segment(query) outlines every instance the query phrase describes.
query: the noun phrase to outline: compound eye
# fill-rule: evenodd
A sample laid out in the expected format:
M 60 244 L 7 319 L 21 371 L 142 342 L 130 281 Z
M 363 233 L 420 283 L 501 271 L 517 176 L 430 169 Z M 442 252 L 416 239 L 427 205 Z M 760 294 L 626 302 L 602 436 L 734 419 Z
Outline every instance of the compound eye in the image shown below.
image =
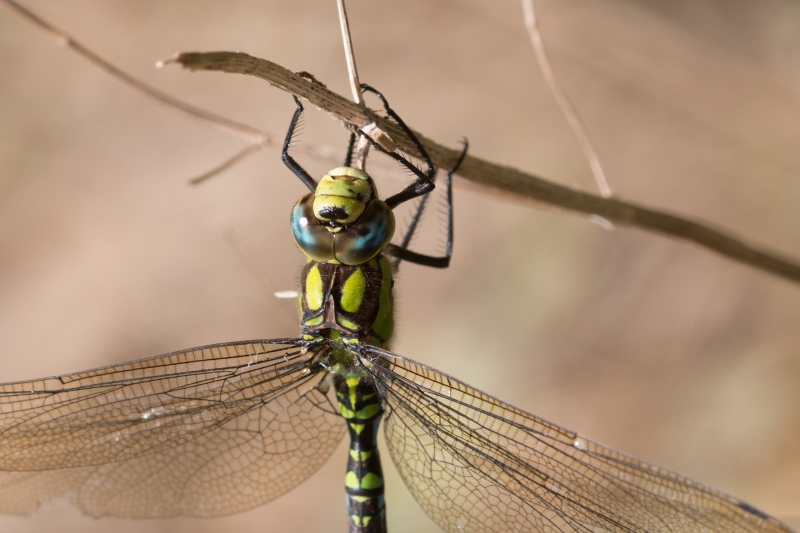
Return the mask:
M 308 257 L 320 262 L 325 262 L 334 258 L 334 240 L 333 235 L 315 218 L 313 210 L 314 194 L 310 193 L 299 200 L 292 209 L 290 219 L 292 231 L 298 246 Z
M 377 199 L 372 199 L 366 206 L 364 212 L 356 223 L 335 234 L 334 241 L 334 254 L 337 261 L 349 265 L 357 265 L 368 261 L 380 253 L 392 237 L 395 229 L 395 219 L 392 211 L 384 201 Z

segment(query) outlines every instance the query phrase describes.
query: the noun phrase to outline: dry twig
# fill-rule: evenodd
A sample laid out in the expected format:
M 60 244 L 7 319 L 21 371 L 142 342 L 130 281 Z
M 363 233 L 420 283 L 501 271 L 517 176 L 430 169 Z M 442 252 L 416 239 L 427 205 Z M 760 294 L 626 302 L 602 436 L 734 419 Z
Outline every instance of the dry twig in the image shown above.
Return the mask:
M 362 90 L 357 71 L 357 67 L 355 59 L 347 14 L 344 0 L 337 0 L 338 11 L 349 80 L 354 102 L 357 104 L 363 104 Z M 359 136 L 355 154 L 356 156 L 353 165 L 358 168 L 366 171 L 366 161 L 369 153 L 370 145 L 365 136 Z
M 693 242 L 737 261 L 800 283 L 800 264 L 746 243 L 742 240 L 702 223 L 664 212 L 616 199 L 610 199 L 572 189 L 515 169 L 467 155 L 457 174 L 473 182 L 570 210 L 599 216 L 615 223 L 642 228 Z M 266 80 L 273 86 L 306 99 L 351 129 L 363 127 L 371 120 L 394 139 L 402 150 L 413 155 L 418 155 L 410 141 L 396 125 L 362 106 L 356 104 L 318 84 L 312 83 L 277 64 L 242 53 L 222 52 L 180 54 L 171 60 L 190 70 L 211 70 L 251 75 Z M 458 150 L 450 149 L 415 132 L 436 165 L 445 168 L 452 166 L 459 154 Z
M 538 20 L 534 7 L 534 0 L 522 0 L 524 20 L 528 34 L 535 52 L 540 69 L 555 99 L 575 134 L 590 166 L 601 196 L 608 198 L 613 197 L 613 191 L 602 164 L 596 147 L 587 128 L 569 99 L 550 62 L 538 24 Z

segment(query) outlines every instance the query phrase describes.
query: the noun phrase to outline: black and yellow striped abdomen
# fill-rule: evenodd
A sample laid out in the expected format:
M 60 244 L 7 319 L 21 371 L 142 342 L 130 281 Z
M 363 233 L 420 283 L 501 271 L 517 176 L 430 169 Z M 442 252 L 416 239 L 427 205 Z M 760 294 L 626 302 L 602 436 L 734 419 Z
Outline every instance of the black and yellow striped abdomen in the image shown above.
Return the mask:
M 330 336 L 330 330 L 336 330 L 347 339 L 357 340 L 381 347 L 385 347 L 393 332 L 392 278 L 391 265 L 385 257 L 379 256 L 359 265 L 347 265 L 309 260 L 304 267 L 301 278 L 300 313 L 304 335 L 307 340 Z
M 369 378 L 363 377 L 346 377 L 338 375 L 333 378 L 339 409 L 348 426 L 350 438 L 350 449 L 345 484 L 349 523 L 349 533 L 386 533 L 386 517 L 384 497 L 384 484 L 379 454 L 377 446 L 377 432 L 383 413 L 380 397 Z

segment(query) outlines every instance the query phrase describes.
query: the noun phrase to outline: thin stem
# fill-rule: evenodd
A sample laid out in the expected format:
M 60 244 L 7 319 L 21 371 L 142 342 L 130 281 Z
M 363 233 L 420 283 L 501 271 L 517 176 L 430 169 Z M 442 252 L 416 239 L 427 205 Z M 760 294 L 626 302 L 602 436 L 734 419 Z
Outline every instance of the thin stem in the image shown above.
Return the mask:
M 361 89 L 361 85 L 359 81 L 352 43 L 344 0 L 337 0 L 337 4 L 345 54 L 347 65 L 349 79 L 354 102 L 357 104 L 363 103 Z
M 358 76 L 356 64 L 349 27 L 349 22 L 345 6 L 344 0 L 337 0 L 338 10 L 349 80 L 354 102 L 357 104 L 363 104 L 362 90 Z M 369 154 L 370 144 L 365 138 L 359 135 L 356 151 L 356 156 L 354 160 L 354 167 L 362 170 L 366 170 L 366 162 Z
M 367 136 L 359 135 L 357 146 L 355 152 L 355 156 L 353 165 L 355 169 L 356 168 L 366 171 L 366 163 L 369 152 L 371 145 L 366 137 Z
M 591 168 L 595 180 L 601 195 L 606 198 L 613 197 L 613 190 L 607 177 L 600 159 L 595 145 L 587 128 L 569 99 L 550 62 L 539 27 L 534 7 L 534 0 L 522 0 L 522 4 L 525 24 L 542 73 L 555 99 L 574 132 Z
M 204 120 L 225 131 L 255 144 L 261 144 L 278 145 L 270 134 L 210 112 L 174 98 L 138 80 L 99 56 L 74 39 L 70 34 L 54 26 L 30 11 L 23 7 L 14 0 L 0 0 L 0 4 L 4 5 L 23 19 L 54 38 L 61 46 L 71 49 L 93 64 L 124 83 L 148 97 L 200 119 Z
M 261 146 L 254 144 L 250 144 L 222 163 L 206 172 L 193 178 L 188 182 L 192 185 L 198 185 L 211 178 L 221 173 L 234 165 L 249 155 L 259 150 Z

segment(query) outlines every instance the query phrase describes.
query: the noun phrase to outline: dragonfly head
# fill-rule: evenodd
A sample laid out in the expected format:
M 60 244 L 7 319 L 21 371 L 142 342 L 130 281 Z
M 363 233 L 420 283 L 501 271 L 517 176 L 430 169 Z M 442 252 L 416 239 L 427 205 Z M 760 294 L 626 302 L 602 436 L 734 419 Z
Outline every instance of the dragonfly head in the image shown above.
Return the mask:
M 338 262 L 350 265 L 361 264 L 375 257 L 385 246 L 393 235 L 395 224 L 393 212 L 382 200 L 378 199 L 373 181 L 364 170 L 348 167 L 339 167 L 328 172 L 319 182 L 314 193 L 309 194 L 300 199 L 292 210 L 291 223 L 294 236 L 300 249 L 312 259 L 321 262 Z

